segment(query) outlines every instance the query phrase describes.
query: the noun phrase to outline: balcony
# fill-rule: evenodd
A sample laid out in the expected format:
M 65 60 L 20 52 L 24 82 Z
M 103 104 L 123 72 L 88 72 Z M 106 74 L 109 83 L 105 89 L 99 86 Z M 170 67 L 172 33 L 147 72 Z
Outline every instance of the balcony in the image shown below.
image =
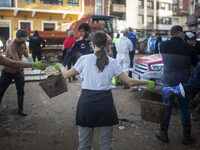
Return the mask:
M 126 13 L 126 6 L 122 4 L 111 4 L 111 12 L 116 13 Z
M 195 16 L 196 18 L 200 17 L 200 2 L 196 4 L 195 7 Z
M 189 10 L 180 9 L 178 8 L 174 8 L 173 11 L 173 15 L 180 16 L 190 15 L 189 14 Z
M 194 25 L 198 23 L 197 17 L 196 19 L 194 15 L 190 15 L 187 17 L 187 21 L 186 24 L 189 25 Z

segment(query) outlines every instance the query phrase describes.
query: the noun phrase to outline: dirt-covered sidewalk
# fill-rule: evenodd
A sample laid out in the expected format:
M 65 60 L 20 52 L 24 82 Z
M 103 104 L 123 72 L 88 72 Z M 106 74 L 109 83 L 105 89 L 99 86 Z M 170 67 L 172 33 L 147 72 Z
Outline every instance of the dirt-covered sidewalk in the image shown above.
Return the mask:
M 12 84 L 6 92 L 0 107 L 0 150 L 77 150 L 78 146 L 78 136 L 77 127 L 75 124 L 75 117 L 77 101 L 81 91 L 80 82 L 68 83 L 69 91 L 54 98 L 49 99 L 39 86 L 39 82 L 27 82 L 25 88 L 25 109 L 28 114 L 27 118 L 17 115 L 17 105 L 15 84 Z M 114 144 L 115 150 L 200 150 L 200 139 L 199 135 L 200 131 L 200 122 L 192 122 L 192 132 L 196 137 L 196 143 L 186 146 L 181 144 L 182 128 L 180 118 L 180 113 L 178 109 L 173 110 L 174 114 L 171 121 L 169 132 L 170 143 L 168 144 L 158 141 L 154 134 L 155 129 L 160 126 L 158 124 L 146 122 L 141 119 L 140 111 L 140 103 L 139 98 L 143 91 L 132 92 L 129 90 L 125 90 L 118 86 L 113 92 L 115 102 L 120 120 L 120 124 L 114 127 Z M 94 150 L 99 150 L 98 143 L 98 130 L 96 130 L 94 140 Z

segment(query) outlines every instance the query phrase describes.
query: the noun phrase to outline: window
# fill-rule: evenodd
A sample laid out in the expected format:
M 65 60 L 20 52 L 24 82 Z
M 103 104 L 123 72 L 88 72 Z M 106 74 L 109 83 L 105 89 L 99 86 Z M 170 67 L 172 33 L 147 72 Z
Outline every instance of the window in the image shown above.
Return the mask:
M 63 1 L 64 0 L 40 0 L 40 3 L 43 4 L 51 4 L 58 5 L 62 5 Z
M 33 30 L 33 21 L 31 20 L 20 20 L 19 19 L 18 24 L 19 29 L 24 29 L 26 25 L 27 26 L 28 26 L 30 30 Z
M 111 3 L 113 4 L 117 4 L 126 5 L 126 0 L 111 0 L 112 2 Z
M 173 18 L 173 24 L 179 24 L 179 19 L 177 18 Z
M 147 7 L 151 9 L 155 8 L 154 7 L 154 5 L 153 1 L 147 1 Z
M 157 9 L 168 10 L 172 10 L 172 4 L 168 3 L 164 3 L 158 2 L 157 5 Z
M 153 24 L 153 16 L 147 16 L 147 24 Z
M 143 15 L 139 15 L 138 18 L 138 23 L 140 24 L 144 24 L 144 16 Z
M 56 30 L 56 26 L 55 23 L 44 23 L 43 26 L 43 31 L 55 31 Z
M 68 0 L 68 6 L 73 6 L 78 7 L 79 5 L 79 0 Z
M 102 0 L 96 0 L 95 3 L 96 7 L 95 5 L 96 15 L 102 15 Z
M 0 7 L 11 7 L 11 0 L 0 0 Z
M 138 7 L 140 8 L 144 8 L 144 0 L 139 0 L 138 3 Z
M 169 9 L 171 12 L 172 8 L 172 4 L 169 4 Z
M 160 18 L 158 16 L 157 20 L 157 24 L 166 24 L 170 25 L 172 21 L 172 18 L 168 17 L 164 17 Z
M 21 0 L 21 2 L 31 3 L 35 3 L 35 0 Z
M 20 29 L 24 29 L 25 26 L 29 26 L 30 30 L 31 28 L 31 23 L 29 22 L 20 22 Z
M 183 9 L 183 0 L 179 0 L 179 9 Z
M 159 7 L 163 10 L 165 10 L 166 6 L 165 3 L 161 3 L 161 7 Z

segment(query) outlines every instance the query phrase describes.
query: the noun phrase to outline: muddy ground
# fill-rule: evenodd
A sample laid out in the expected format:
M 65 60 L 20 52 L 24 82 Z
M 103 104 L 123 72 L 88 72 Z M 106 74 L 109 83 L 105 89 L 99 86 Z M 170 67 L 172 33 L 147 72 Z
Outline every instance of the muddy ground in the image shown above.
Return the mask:
M 22 117 L 17 114 L 17 105 L 15 85 L 13 83 L 6 92 L 0 107 L 0 150 L 77 150 L 78 146 L 78 138 L 77 127 L 75 124 L 75 117 L 77 101 L 81 91 L 80 85 L 80 80 L 68 84 L 69 91 L 58 96 L 50 99 L 48 97 L 39 86 L 39 82 L 27 82 L 25 86 L 25 109 L 28 114 L 26 117 Z M 174 114 L 171 121 L 169 132 L 170 143 L 168 144 L 158 141 L 154 134 L 154 130 L 159 126 L 158 124 L 145 121 L 141 119 L 140 95 L 144 92 L 142 91 L 131 92 L 130 89 L 124 90 L 121 86 L 117 86 L 117 88 L 112 90 L 118 114 L 120 121 L 119 125 L 114 126 L 114 144 L 115 150 L 200 150 L 200 139 L 199 135 L 200 127 L 200 122 L 192 122 L 192 131 L 196 138 L 196 143 L 186 146 L 181 144 L 182 129 L 180 119 L 180 111 L 176 108 L 173 110 Z M 94 138 L 94 150 L 99 150 L 98 143 L 98 130 L 96 130 Z M 125 126 L 124 130 L 119 129 L 120 126 Z

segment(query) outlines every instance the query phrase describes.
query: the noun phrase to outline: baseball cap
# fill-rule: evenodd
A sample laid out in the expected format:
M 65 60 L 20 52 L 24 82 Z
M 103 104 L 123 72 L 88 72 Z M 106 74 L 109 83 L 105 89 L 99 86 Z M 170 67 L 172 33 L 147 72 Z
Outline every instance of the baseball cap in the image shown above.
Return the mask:
M 196 39 L 198 36 L 191 32 L 186 32 L 184 35 L 184 39 L 185 41 L 190 40 L 196 40 Z
M 21 40 L 25 41 L 29 40 L 27 31 L 24 29 L 19 29 L 16 34 L 16 36 L 20 38 Z

